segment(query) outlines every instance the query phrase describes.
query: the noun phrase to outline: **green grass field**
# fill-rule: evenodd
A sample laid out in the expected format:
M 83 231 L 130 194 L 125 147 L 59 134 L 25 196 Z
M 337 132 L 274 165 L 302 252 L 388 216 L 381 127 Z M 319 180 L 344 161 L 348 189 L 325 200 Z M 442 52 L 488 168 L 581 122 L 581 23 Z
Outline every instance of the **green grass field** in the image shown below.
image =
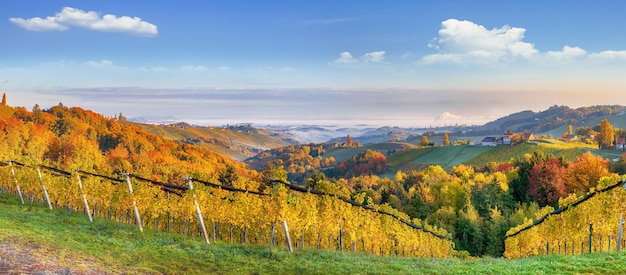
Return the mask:
M 461 145 L 459 146 L 452 146 L 438 147 L 437 150 L 434 150 L 415 159 L 411 162 L 433 165 L 438 165 L 448 170 L 457 165 L 462 164 L 492 149 L 488 147 L 478 146 Z
M 142 234 L 134 227 L 96 218 L 95 223 L 89 223 L 86 217 L 75 213 L 68 215 L 67 211 L 59 209 L 49 210 L 38 203 L 34 205 L 21 205 L 13 195 L 0 194 L 0 244 L 7 243 L 22 250 L 26 248 L 35 259 L 47 258 L 65 265 L 73 272 L 89 272 L 91 267 L 100 272 L 115 274 L 269 274 L 622 274 L 626 273 L 626 253 L 596 253 L 573 256 L 553 255 L 515 260 L 495 259 L 491 258 L 467 260 L 453 259 L 425 259 L 394 257 L 381 257 L 357 253 L 307 249 L 289 253 L 282 247 L 270 251 L 268 246 L 231 244 L 222 242 L 206 244 L 199 239 L 168 233 L 155 233 L 148 228 Z M 8 257 L 0 253 L 0 259 Z M 4 266 L 0 261 L 0 270 Z

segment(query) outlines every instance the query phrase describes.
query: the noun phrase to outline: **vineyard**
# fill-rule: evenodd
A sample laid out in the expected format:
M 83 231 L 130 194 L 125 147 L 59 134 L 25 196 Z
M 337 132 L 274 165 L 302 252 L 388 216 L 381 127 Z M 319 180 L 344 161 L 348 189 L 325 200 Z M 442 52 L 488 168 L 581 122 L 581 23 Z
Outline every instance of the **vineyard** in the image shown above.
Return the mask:
M 140 231 L 147 230 L 175 232 L 189 236 L 202 237 L 206 243 L 217 241 L 264 244 L 270 247 L 281 244 L 287 246 L 288 250 L 305 248 L 332 249 L 342 251 L 364 252 L 382 256 L 433 257 L 441 258 L 450 257 L 453 252 L 453 243 L 446 230 L 434 228 L 388 206 L 367 204 L 340 196 L 296 186 L 282 180 L 273 179 L 270 185 L 257 191 L 242 189 L 194 178 L 186 178 L 187 185 L 160 182 L 136 175 L 126 174 L 121 178 L 80 170 L 71 172 L 44 165 L 29 165 L 14 161 L 0 162 L 0 187 L 5 192 L 10 192 L 20 197 L 22 203 L 42 203 L 51 208 L 56 207 L 67 209 L 68 213 L 75 212 L 85 213 L 91 222 L 94 218 L 107 219 L 135 225 Z
M 623 217 L 626 212 L 626 191 L 623 187 L 626 183 L 620 176 L 602 178 L 596 189 L 581 197 L 573 194 L 566 198 L 560 200 L 558 210 L 548 205 L 538 212 L 536 221 L 528 220 L 523 224 L 509 230 L 506 235 L 504 256 L 508 258 L 517 258 L 540 255 L 553 254 L 564 254 L 571 255 L 592 252 L 598 252 L 618 250 L 625 245 L 624 241 L 621 237 L 623 222 Z

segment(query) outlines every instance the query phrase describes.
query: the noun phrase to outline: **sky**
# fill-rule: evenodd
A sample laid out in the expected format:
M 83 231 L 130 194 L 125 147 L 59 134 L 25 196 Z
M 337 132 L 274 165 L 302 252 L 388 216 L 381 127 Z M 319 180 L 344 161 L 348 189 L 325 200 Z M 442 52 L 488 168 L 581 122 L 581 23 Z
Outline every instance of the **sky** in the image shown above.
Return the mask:
M 31 108 L 37 103 L 44 109 L 62 103 L 66 106 L 77 106 L 110 116 L 122 113 L 129 118 L 141 118 L 153 121 L 182 121 L 206 125 L 221 125 L 229 123 L 282 124 L 376 125 L 422 127 L 462 124 L 481 124 L 512 113 L 526 110 L 541 111 L 555 105 L 577 107 L 610 104 L 626 105 L 626 69 L 626 1 L 325 1 L 140 1 L 57 1 L 8 0 L 0 2 L 0 92 L 6 92 L 9 105 Z

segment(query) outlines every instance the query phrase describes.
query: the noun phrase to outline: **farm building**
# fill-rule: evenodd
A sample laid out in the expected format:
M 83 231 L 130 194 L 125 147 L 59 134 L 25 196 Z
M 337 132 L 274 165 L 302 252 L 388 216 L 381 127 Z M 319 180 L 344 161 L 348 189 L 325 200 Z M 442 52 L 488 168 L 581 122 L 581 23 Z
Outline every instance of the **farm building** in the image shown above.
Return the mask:
M 625 144 L 625 139 L 623 138 L 618 138 L 615 143 L 615 148 L 619 150 L 623 150 L 625 149 L 624 142 Z
M 486 137 L 481 141 L 481 145 L 484 146 L 492 146 L 490 147 L 497 146 L 500 142 L 500 138 L 496 137 Z
M 522 136 L 524 141 L 530 141 L 535 139 L 535 137 L 534 133 L 530 132 L 524 132 Z

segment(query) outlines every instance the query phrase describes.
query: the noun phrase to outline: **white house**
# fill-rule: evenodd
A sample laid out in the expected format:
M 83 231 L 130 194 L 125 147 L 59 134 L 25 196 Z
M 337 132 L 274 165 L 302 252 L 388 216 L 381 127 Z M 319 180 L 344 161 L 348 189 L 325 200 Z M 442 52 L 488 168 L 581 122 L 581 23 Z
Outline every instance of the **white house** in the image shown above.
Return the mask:
M 486 137 L 481 141 L 481 145 L 484 146 L 489 146 L 491 147 L 496 146 L 500 143 L 500 139 L 497 137 Z

